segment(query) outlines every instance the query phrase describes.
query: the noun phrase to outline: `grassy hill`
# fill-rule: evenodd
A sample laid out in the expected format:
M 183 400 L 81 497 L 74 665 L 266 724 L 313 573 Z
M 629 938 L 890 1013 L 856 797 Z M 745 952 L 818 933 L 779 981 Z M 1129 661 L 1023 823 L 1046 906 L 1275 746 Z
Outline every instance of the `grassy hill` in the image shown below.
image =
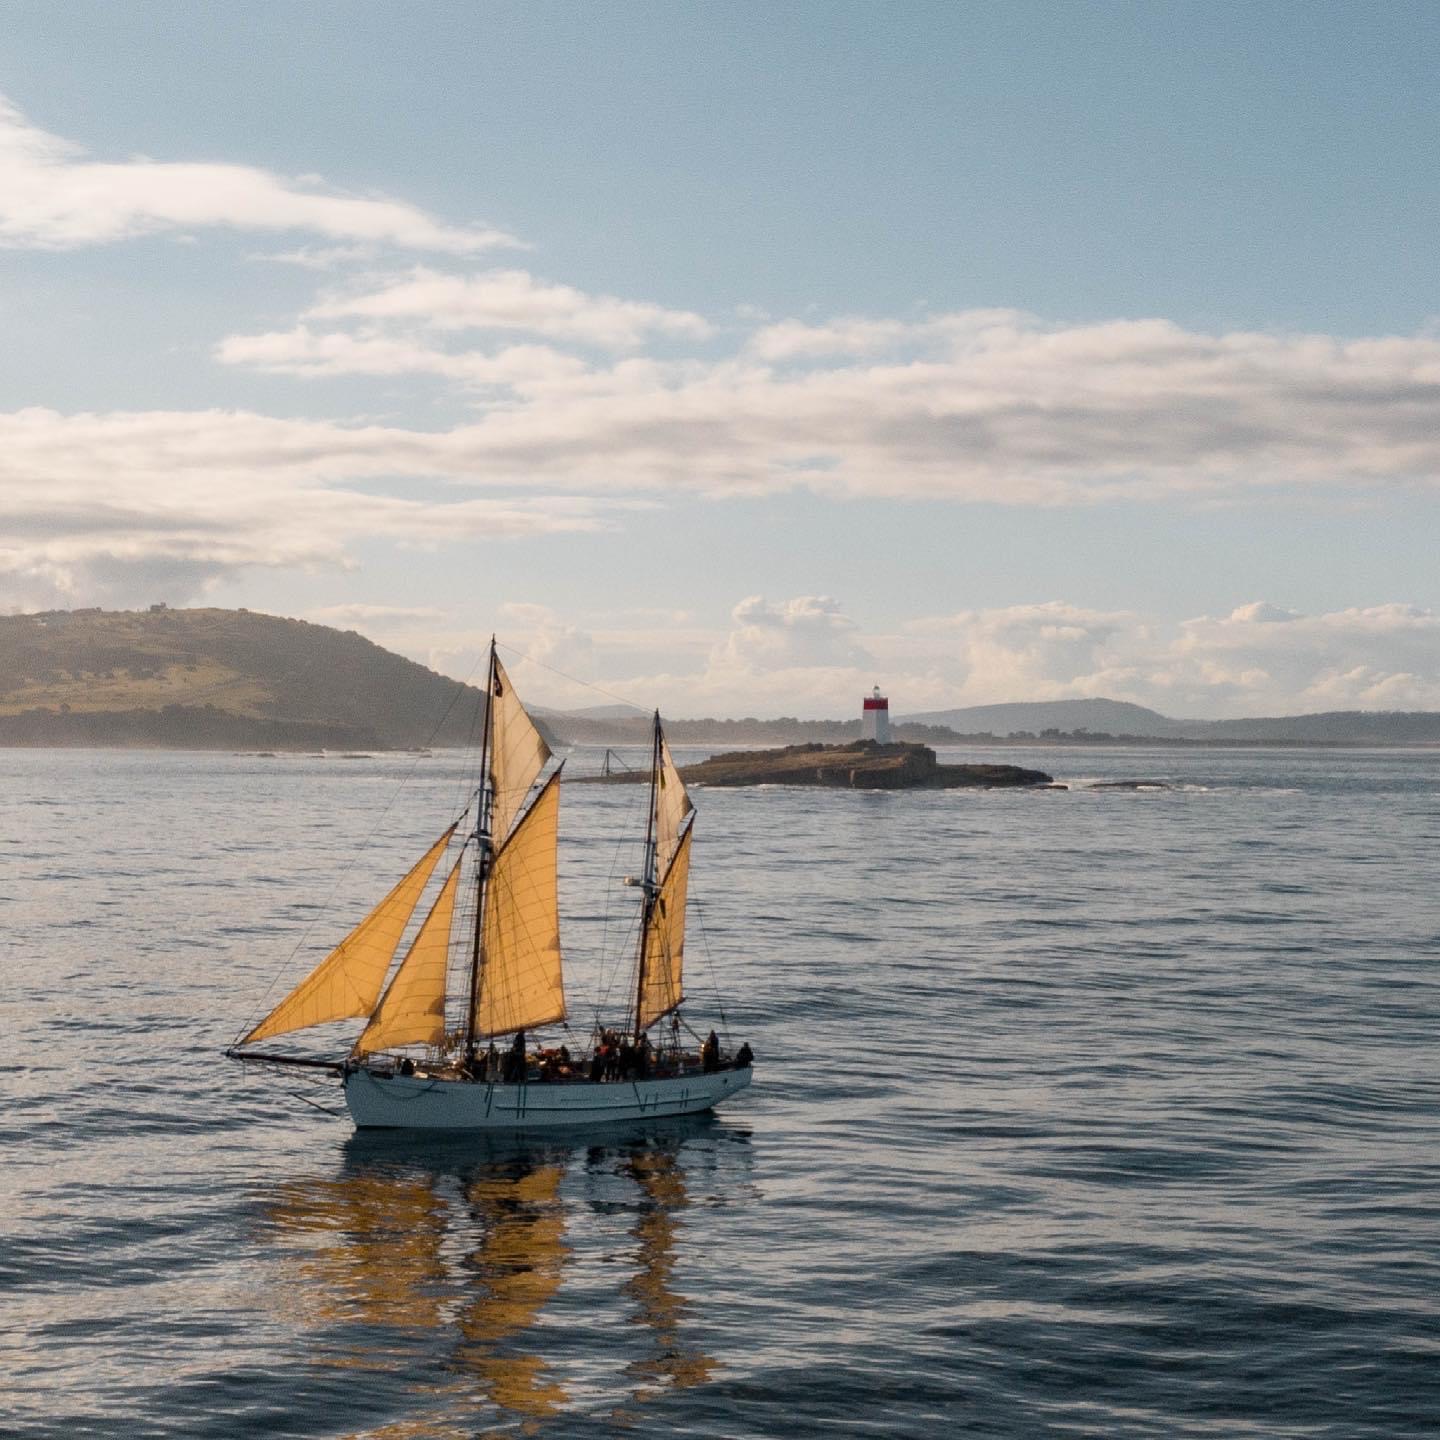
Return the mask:
M 148 744 L 232 748 L 396 747 L 466 743 L 483 693 L 391 653 L 353 632 L 244 611 L 213 609 L 158 609 L 141 612 L 76 611 L 0 617 L 0 744 Z

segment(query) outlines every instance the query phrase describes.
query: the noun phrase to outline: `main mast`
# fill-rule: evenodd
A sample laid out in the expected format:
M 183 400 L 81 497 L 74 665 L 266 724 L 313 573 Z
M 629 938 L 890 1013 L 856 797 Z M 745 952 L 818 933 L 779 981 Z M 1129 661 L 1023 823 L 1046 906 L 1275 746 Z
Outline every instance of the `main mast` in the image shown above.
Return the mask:
M 490 752 L 492 729 L 492 715 L 496 682 L 496 644 L 492 635 L 487 680 L 481 759 L 481 782 L 476 799 L 476 824 L 473 836 L 476 846 L 475 915 L 465 1021 L 465 1059 L 473 1060 L 476 1053 L 476 1015 L 482 955 L 482 942 L 485 890 L 491 861 L 491 813 L 493 805 Z
M 651 776 L 642 879 L 642 907 L 639 930 L 634 1035 L 637 1044 L 641 1036 L 646 978 L 646 953 L 651 923 L 658 887 L 656 872 L 656 805 L 661 753 L 661 726 L 658 708 L 653 719 Z

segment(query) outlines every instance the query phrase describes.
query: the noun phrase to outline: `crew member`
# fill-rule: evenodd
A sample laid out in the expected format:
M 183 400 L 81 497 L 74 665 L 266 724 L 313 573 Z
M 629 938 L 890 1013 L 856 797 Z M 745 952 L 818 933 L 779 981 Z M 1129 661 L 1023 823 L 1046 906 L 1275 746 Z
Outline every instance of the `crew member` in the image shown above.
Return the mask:
M 508 1083 L 521 1083 L 526 1077 L 526 1041 L 525 1032 L 522 1028 L 516 1034 L 507 1058 L 504 1080 Z

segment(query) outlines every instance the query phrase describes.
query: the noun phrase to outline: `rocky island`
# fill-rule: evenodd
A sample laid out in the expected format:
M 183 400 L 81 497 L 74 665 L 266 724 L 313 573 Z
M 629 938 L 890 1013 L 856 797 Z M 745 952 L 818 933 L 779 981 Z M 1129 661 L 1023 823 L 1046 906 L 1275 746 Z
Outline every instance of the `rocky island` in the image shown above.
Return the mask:
M 921 744 L 860 740 L 838 745 L 804 744 L 775 749 L 724 753 L 680 770 L 685 783 L 718 786 L 748 786 L 770 784 L 865 789 L 933 789 L 1032 786 L 1052 785 L 1052 777 L 1040 771 L 1002 764 L 940 765 L 933 750 Z M 618 783 L 645 778 L 637 773 L 596 778 Z

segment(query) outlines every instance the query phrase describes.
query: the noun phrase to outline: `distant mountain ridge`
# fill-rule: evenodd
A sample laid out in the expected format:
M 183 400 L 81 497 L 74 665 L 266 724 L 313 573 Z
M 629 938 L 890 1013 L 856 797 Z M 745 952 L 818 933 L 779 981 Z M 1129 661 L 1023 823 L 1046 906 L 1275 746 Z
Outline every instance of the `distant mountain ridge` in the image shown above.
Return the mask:
M 1138 704 L 1099 698 L 995 704 L 921 713 L 898 717 L 896 723 L 914 723 L 941 726 L 962 734 L 989 733 L 1000 736 L 1023 730 L 1034 732 L 1051 728 L 1067 732 L 1086 730 L 1160 737 L 1176 736 L 1184 722 L 1175 721 Z
M 147 745 L 179 748 L 354 749 L 462 745 L 476 740 L 484 693 L 384 649 L 354 632 L 241 610 L 156 608 L 115 613 L 97 609 L 0 616 L 0 745 Z M 895 718 L 894 738 L 936 745 L 990 741 L 1102 743 L 1106 740 L 1240 744 L 1440 744 L 1440 712 L 1350 712 L 1215 721 L 1175 720 L 1136 704 L 1099 698 L 967 707 Z M 784 716 L 735 720 L 666 718 L 673 744 L 722 746 L 844 742 L 859 737 L 860 720 L 805 720 Z M 553 743 L 619 745 L 648 743 L 649 715 L 632 707 L 607 703 L 576 711 L 539 710 L 536 720 Z
M 593 721 L 638 720 L 646 724 L 650 719 L 650 713 L 635 706 L 623 703 L 592 706 L 574 710 L 562 711 L 540 706 L 530 705 L 526 708 L 533 717 L 555 717 L 559 719 L 574 721 Z
M 1082 734 L 1184 741 L 1383 744 L 1440 743 L 1440 712 L 1327 711 L 1294 716 L 1241 718 L 1214 721 L 1174 719 L 1140 705 L 1101 698 L 1086 699 L 977 706 L 898 717 L 895 723 L 900 730 L 910 723 L 940 726 L 961 735 L 989 734 L 1001 739 L 1022 734 L 1039 738 L 1054 730 L 1066 738 L 1079 738 Z

